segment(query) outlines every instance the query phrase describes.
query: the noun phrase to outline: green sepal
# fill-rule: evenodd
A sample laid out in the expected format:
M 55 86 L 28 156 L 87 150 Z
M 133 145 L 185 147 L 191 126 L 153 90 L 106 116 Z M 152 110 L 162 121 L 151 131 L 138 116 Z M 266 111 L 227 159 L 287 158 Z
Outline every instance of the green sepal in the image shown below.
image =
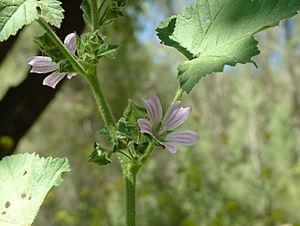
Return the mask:
M 105 20 L 106 18 L 106 22 L 111 22 L 111 21 L 120 17 L 124 17 L 123 10 L 126 4 L 126 1 L 124 0 L 112 0 L 106 14 Z
M 93 32 L 89 32 L 82 35 L 80 39 L 79 38 L 77 42 L 77 52 L 79 57 L 79 61 L 86 66 L 86 68 L 92 69 L 98 62 L 101 58 L 113 58 L 119 46 L 113 44 L 109 44 L 105 42 L 105 38 L 100 35 L 99 31 L 95 31 Z
M 89 156 L 88 161 L 88 162 L 92 162 L 98 165 L 106 165 L 112 163 L 112 160 L 110 159 L 112 152 L 102 147 L 97 143 L 94 144 L 94 149 L 91 155 Z
M 68 60 L 64 58 L 64 56 L 61 52 L 60 50 L 52 40 L 48 34 L 49 33 L 46 33 L 41 36 L 35 38 L 34 40 L 43 54 L 49 56 L 52 60 L 54 62 L 59 64 L 59 71 L 62 72 L 75 72 L 72 65 L 70 64 Z
M 117 123 L 117 134 L 118 144 L 119 145 L 115 146 L 115 151 L 122 150 L 127 150 L 129 146 L 133 149 L 138 153 L 142 153 L 144 151 L 141 151 L 148 143 L 150 141 L 148 136 L 146 136 L 140 133 L 140 129 L 137 123 L 138 119 L 145 118 L 147 117 L 147 112 L 145 108 L 137 104 L 133 101 L 129 99 L 129 103 L 122 116 Z
M 100 26 L 112 22 L 113 20 L 124 16 L 123 11 L 124 8 L 126 4 L 126 0 L 118 0 L 102 1 L 98 0 L 97 3 L 98 17 L 99 24 Z M 92 13 L 92 7 L 90 1 L 91 0 L 83 0 L 81 5 L 80 7 L 83 12 L 83 17 L 87 25 L 91 27 L 93 26 Z
M 137 123 L 138 119 L 145 118 L 147 117 L 147 112 L 145 108 L 137 104 L 133 101 L 129 99 L 129 103 L 123 114 L 123 117 L 118 121 L 117 126 L 118 130 L 119 136 L 125 137 L 128 139 L 134 140 L 138 140 L 138 139 L 140 135 L 140 128 L 139 128 Z
M 92 10 L 91 7 L 90 0 L 83 0 L 81 5 L 80 8 L 83 12 L 83 17 L 86 23 L 87 24 L 92 26 L 92 12 L 91 14 Z

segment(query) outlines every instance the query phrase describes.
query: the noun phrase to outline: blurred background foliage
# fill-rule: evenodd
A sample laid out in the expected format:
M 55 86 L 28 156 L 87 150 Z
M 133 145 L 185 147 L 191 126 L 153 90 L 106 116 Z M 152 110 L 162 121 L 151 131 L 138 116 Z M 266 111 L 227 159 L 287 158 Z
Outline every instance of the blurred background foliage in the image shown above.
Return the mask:
M 201 138 L 197 144 L 190 148 L 181 148 L 176 155 L 156 150 L 153 157 L 139 174 L 138 187 L 138 226 L 233 226 L 250 225 L 261 226 L 290 224 L 295 226 L 300 225 L 300 66 L 300 17 L 296 16 L 292 19 L 281 23 L 280 26 L 263 32 L 256 36 L 260 43 L 261 55 L 255 58 L 258 68 L 250 64 L 238 66 L 234 68 L 226 67 L 225 72 L 202 79 L 189 97 L 184 97 L 184 105 L 193 105 L 193 113 L 187 127 L 197 131 Z M 95 165 L 86 162 L 94 142 L 102 140 L 98 132 L 103 126 L 86 83 L 78 76 L 70 81 L 66 81 L 62 88 L 18 146 L 17 152 L 35 152 L 45 156 L 66 156 L 70 160 L 72 172 L 66 175 L 63 185 L 49 193 L 34 225 L 53 226 L 124 226 L 123 191 L 123 181 L 117 160 L 111 166 L 99 168 Z M 181 12 L 185 4 L 189 4 L 193 1 L 162 0 L 158 1 L 132 1 L 126 12 L 126 18 L 104 28 L 103 32 L 112 43 L 121 43 L 121 48 L 115 60 L 104 60 L 99 66 L 101 84 L 110 102 L 116 118 L 120 117 L 129 97 L 140 103 L 151 94 L 155 93 L 161 98 L 166 110 L 177 88 L 176 67 L 183 57 L 174 50 L 160 45 L 154 31 L 160 20 L 172 14 Z M 8 88 L 17 84 L 26 76 L 29 68 L 26 64 L 26 60 L 37 52 L 31 36 L 41 32 L 38 25 L 34 24 L 24 29 L 16 44 L 0 67 L 0 98 L 4 95 Z

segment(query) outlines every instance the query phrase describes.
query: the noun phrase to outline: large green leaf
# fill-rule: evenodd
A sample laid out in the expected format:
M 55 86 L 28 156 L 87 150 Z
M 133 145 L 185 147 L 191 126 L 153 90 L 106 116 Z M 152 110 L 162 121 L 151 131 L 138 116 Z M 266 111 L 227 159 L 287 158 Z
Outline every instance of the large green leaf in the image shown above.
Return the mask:
M 182 15 L 177 16 L 173 16 L 162 22 L 157 29 L 158 36 L 164 44 L 175 48 L 185 55 L 189 60 L 182 63 L 179 67 L 178 78 L 183 89 L 189 93 L 196 83 L 205 75 L 215 72 L 221 72 L 225 64 L 233 66 L 239 63 L 245 63 L 252 62 L 251 58 L 259 53 L 257 46 L 257 42 L 254 38 L 254 34 L 269 27 L 277 25 L 280 20 L 293 16 L 300 8 L 300 0 L 197 0 L 195 5 L 186 8 Z
M 61 174 L 70 170 L 69 167 L 68 160 L 59 158 L 41 158 L 35 154 L 20 154 L 4 158 L 0 163 L 0 179 L 1 183 L 0 190 L 0 226 L 30 226 L 32 223 L 48 191 L 54 186 L 57 186 L 62 183 Z
M 44 19 L 49 23 L 59 28 L 63 18 L 63 10 L 61 6 L 61 2 L 57 0 L 0 0 L 0 41 L 4 41 L 11 35 L 15 35 L 19 29 L 20 29 L 25 25 L 29 24 L 40 17 Z

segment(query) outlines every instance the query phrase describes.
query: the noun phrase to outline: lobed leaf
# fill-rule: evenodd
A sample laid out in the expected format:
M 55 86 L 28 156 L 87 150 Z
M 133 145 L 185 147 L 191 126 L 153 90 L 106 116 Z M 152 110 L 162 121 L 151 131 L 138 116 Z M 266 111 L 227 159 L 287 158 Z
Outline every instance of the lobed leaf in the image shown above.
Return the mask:
M 14 35 L 25 25 L 27 25 L 41 17 L 51 24 L 59 28 L 63 18 L 63 10 L 61 6 L 61 2 L 57 0 L 0 0 L 0 41 L 6 40 L 9 36 Z
M 197 0 L 195 5 L 186 8 L 182 15 L 173 16 L 162 22 L 157 29 L 157 35 L 164 44 L 175 48 L 187 57 L 189 60 L 182 63 L 178 69 L 178 77 L 181 86 L 188 94 L 200 79 L 210 73 L 223 71 L 224 65 L 229 65 L 233 66 L 239 63 L 245 63 L 254 62 L 250 59 L 259 53 L 257 42 L 254 38 L 254 34 L 269 27 L 277 25 L 280 20 L 293 16 L 300 8 L 300 0 L 201 0 Z
M 1 182 L 0 191 L 0 226 L 30 226 L 32 223 L 46 195 L 52 187 L 60 185 L 62 182 L 61 174 L 64 172 L 70 171 L 68 160 L 64 158 L 41 158 L 36 154 L 29 154 L 21 154 L 5 157 L 0 163 L 0 178 Z

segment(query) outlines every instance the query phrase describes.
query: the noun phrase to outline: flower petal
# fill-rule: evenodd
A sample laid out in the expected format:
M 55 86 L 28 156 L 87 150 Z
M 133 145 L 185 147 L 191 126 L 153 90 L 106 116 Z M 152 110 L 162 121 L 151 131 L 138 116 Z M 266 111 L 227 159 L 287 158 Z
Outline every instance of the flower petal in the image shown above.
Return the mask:
M 161 129 L 160 130 L 160 134 L 161 134 L 167 131 L 173 130 L 179 126 L 187 120 L 192 109 L 190 108 L 192 107 L 185 107 L 187 108 L 182 107 L 180 102 L 177 102 L 170 106 L 162 121 Z
M 53 60 L 49 57 L 41 56 L 34 56 L 28 60 L 28 64 L 32 66 L 32 69 L 29 71 L 32 73 L 48 73 L 54 71 L 58 69 L 58 65 L 55 63 L 51 61 Z
M 163 143 L 163 144 L 167 150 L 168 151 L 171 153 L 174 153 L 172 154 L 176 153 L 177 150 L 175 145 L 170 143 Z
M 150 118 L 150 122 L 151 124 L 152 130 L 156 129 L 157 125 L 160 123 L 162 116 L 162 107 L 160 101 L 156 95 L 152 95 L 152 96 L 150 99 L 146 100 L 144 100 L 144 103 L 146 107 L 148 114 Z
M 174 143 L 185 145 L 191 146 L 189 145 L 194 145 L 199 138 L 198 134 L 193 131 L 187 130 L 183 130 L 185 131 L 176 131 L 169 134 L 165 137 L 165 141 L 169 142 Z
M 70 52 L 74 54 L 76 51 L 76 37 L 75 33 L 71 33 L 69 34 L 65 37 L 64 44 Z
M 68 79 L 70 79 L 75 76 L 77 76 L 77 73 L 75 72 L 71 72 L 73 73 L 69 73 L 67 76 Z
M 152 131 L 151 125 L 149 121 L 145 119 L 140 119 L 139 118 L 138 123 L 140 130 L 141 133 L 145 133 L 149 134 L 153 136 Z
M 54 89 L 55 89 L 56 85 L 66 76 L 66 73 L 63 73 L 55 72 L 51 74 L 46 77 L 43 81 L 43 85 L 49 86 L 50 87 Z

